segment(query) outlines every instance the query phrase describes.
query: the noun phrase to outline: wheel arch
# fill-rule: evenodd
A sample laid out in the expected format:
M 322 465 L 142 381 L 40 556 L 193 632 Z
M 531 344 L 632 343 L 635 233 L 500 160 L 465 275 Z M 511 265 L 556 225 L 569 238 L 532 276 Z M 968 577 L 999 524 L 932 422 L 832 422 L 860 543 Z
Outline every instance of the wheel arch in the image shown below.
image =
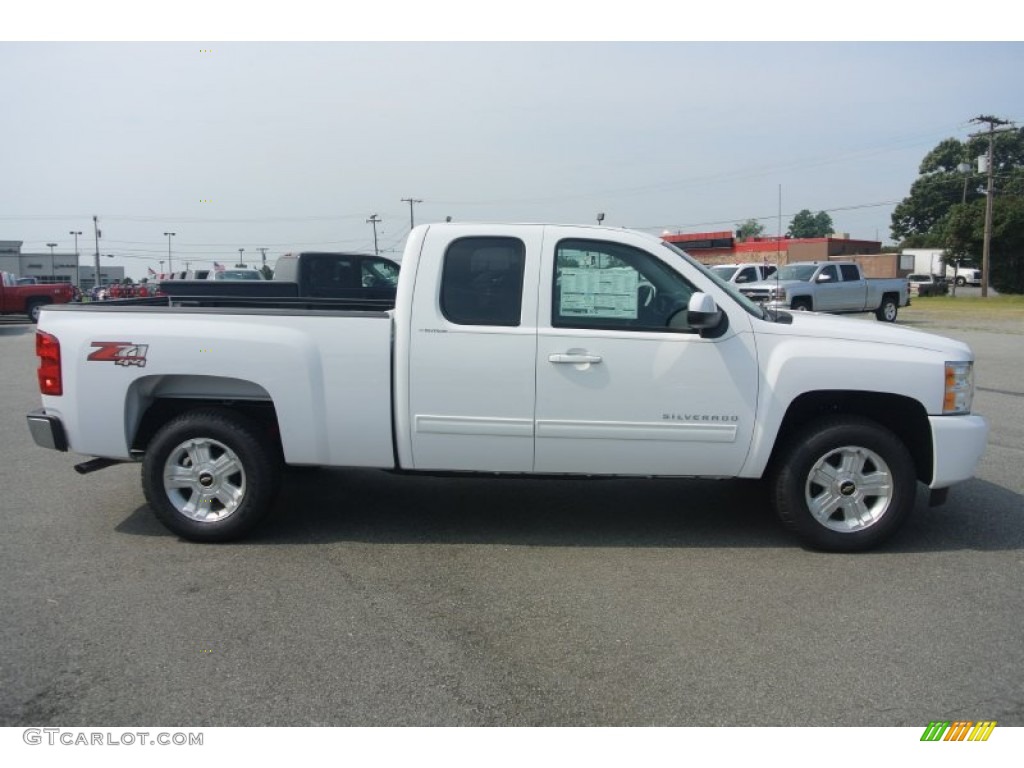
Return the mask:
M 871 420 L 893 432 L 906 447 L 912 457 L 918 481 L 929 483 L 933 473 L 932 435 L 926 409 L 919 401 L 903 395 L 853 390 L 828 390 L 803 393 L 791 402 L 779 427 L 765 471 L 770 472 L 792 437 L 808 423 L 826 416 L 853 415 Z
M 162 426 L 183 413 L 209 407 L 218 407 L 241 413 L 260 427 L 268 439 L 274 440 L 280 450 L 281 439 L 277 413 L 272 397 L 264 388 L 252 382 L 228 377 L 194 375 L 172 376 L 160 375 L 142 377 L 133 382 L 128 391 L 125 406 L 126 441 L 133 453 L 144 453 L 149 443 Z

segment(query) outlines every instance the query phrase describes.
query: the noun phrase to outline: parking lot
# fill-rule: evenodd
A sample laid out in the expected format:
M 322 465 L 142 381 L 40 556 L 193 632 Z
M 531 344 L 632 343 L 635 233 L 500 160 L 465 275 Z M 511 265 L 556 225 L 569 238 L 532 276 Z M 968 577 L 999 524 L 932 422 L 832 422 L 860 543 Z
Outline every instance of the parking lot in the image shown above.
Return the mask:
M 289 474 L 274 517 L 251 541 L 229 545 L 200 545 L 178 540 L 156 522 L 143 501 L 137 466 L 120 466 L 82 477 L 71 469 L 76 458 L 34 446 L 23 415 L 38 405 L 32 325 L 9 321 L 0 326 L 0 552 L 0 642 L 0 725 L 681 725 L 924 726 L 933 719 L 996 719 L 1000 725 L 1024 726 L 1024 383 L 1024 323 L 994 319 L 964 320 L 914 307 L 899 322 L 970 342 L 977 357 L 975 410 L 989 417 L 992 433 L 977 478 L 952 490 L 947 505 L 929 510 L 922 488 L 913 518 L 888 546 L 867 554 L 839 555 L 805 551 L 777 524 L 760 484 L 675 480 L 476 480 L 398 476 L 369 471 L 329 470 Z

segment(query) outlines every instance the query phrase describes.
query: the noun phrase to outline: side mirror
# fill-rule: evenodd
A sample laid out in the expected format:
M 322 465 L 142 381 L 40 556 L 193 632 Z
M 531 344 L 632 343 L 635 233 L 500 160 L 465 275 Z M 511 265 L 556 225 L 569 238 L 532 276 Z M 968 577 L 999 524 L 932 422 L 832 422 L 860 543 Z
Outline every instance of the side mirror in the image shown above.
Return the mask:
M 723 318 L 723 313 L 717 306 L 712 296 L 701 292 L 695 292 L 689 299 L 687 311 L 687 323 L 690 328 L 701 331 L 710 330 L 718 327 Z

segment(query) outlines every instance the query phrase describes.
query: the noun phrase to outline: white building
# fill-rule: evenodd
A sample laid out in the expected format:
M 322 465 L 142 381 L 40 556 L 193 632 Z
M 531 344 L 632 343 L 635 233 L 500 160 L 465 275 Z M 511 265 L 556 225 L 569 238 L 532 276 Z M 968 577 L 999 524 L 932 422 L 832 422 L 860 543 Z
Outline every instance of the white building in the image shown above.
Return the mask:
M 93 261 L 91 257 L 76 260 L 75 253 L 21 253 L 22 241 L 0 240 L 0 271 L 10 272 L 17 277 L 35 277 L 39 282 L 52 283 L 73 283 L 88 292 L 95 284 L 95 268 L 87 262 Z M 102 285 L 122 282 L 125 276 L 123 267 L 101 265 L 100 280 Z

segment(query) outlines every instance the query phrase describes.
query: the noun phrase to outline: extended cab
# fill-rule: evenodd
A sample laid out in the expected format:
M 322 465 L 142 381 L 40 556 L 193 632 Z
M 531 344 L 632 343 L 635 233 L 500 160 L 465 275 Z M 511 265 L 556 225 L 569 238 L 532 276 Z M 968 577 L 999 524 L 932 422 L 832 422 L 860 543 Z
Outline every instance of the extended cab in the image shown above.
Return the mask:
M 10 273 L 0 271 L 0 314 L 24 314 L 33 322 L 37 322 L 42 308 L 47 305 L 67 303 L 73 300 L 75 292 L 74 286 L 68 283 L 42 284 L 29 284 L 19 285 L 16 277 Z
M 987 423 L 972 412 L 973 356 L 967 344 L 918 331 L 808 313 L 766 312 L 673 245 L 643 233 L 590 226 L 438 224 L 417 227 L 408 235 L 394 305 L 386 311 L 355 311 L 346 299 L 279 299 L 235 308 L 212 296 L 209 301 L 143 300 L 131 306 L 54 307 L 45 311 L 36 337 L 43 408 L 28 415 L 29 428 L 38 445 L 99 457 L 78 466 L 83 473 L 117 461 L 141 460 L 143 489 L 153 511 L 169 529 L 188 539 L 212 541 L 242 537 L 273 506 L 282 464 L 344 466 L 428 473 L 766 478 L 779 517 L 810 546 L 838 550 L 864 549 L 887 538 L 911 512 L 919 482 L 929 487 L 937 504 L 951 485 L 970 478 L 986 444 Z
M 745 285 L 740 289 L 746 296 L 770 309 L 788 309 L 837 313 L 851 313 L 874 312 L 879 320 L 892 322 L 896 320 L 898 308 L 909 304 L 909 288 L 906 278 L 864 278 L 858 264 L 851 262 L 799 262 L 783 266 L 770 278 L 759 283 Z

